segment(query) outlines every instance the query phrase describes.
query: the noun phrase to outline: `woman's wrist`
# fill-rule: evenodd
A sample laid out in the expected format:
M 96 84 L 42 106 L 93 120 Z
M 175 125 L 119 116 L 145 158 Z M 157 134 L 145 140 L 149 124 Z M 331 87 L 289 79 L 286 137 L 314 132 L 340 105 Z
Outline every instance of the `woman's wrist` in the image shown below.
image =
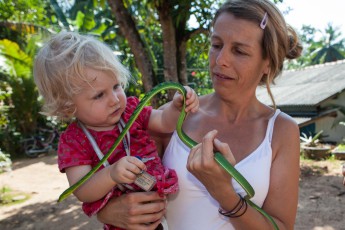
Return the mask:
M 234 207 L 235 207 L 239 200 L 239 196 L 238 195 L 235 191 L 231 185 L 227 184 L 228 185 L 218 187 L 218 188 L 213 191 L 209 191 L 213 198 L 218 201 L 220 207 L 221 207 L 226 210 L 230 210 Z
M 230 210 L 226 210 L 221 207 L 220 206 L 218 212 L 222 215 L 231 218 L 236 218 L 241 216 L 244 215 L 247 210 L 248 205 L 246 200 L 239 194 L 238 193 L 239 199 L 239 200 L 235 206 Z

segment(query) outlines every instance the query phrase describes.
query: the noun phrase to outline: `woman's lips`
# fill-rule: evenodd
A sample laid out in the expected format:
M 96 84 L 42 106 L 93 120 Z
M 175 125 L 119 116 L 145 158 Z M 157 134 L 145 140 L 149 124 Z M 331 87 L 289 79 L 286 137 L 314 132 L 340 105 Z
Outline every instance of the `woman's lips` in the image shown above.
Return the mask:
M 233 80 L 235 79 L 228 76 L 222 74 L 216 73 L 212 74 L 217 78 L 221 80 Z

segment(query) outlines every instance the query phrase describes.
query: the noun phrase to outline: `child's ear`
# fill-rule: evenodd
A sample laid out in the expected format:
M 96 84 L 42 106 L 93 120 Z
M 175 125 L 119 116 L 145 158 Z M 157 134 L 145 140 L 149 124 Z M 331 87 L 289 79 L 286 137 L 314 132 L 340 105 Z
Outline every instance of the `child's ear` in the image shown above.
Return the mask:
M 67 118 L 68 119 L 72 118 L 72 116 L 73 118 L 75 114 L 77 110 L 77 109 L 74 104 L 68 104 L 70 105 L 65 105 L 63 110 L 62 113 L 63 117 Z

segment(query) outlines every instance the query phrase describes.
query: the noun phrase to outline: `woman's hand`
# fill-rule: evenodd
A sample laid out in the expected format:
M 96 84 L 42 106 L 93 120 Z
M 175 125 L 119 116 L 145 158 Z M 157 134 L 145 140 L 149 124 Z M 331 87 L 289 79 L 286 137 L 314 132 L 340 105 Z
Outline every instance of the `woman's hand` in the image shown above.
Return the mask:
M 165 213 L 166 203 L 165 197 L 161 197 L 155 192 L 137 192 L 131 193 L 122 195 L 122 196 L 111 199 L 108 203 L 97 215 L 98 220 L 103 223 L 108 224 L 125 229 L 146 230 L 154 230 L 160 223 L 162 218 Z
M 218 201 L 222 200 L 221 194 L 229 194 L 223 191 L 230 191 L 234 194 L 233 189 L 231 185 L 231 176 L 215 161 L 214 156 L 214 150 L 219 151 L 233 166 L 236 162 L 227 143 L 222 142 L 215 138 L 218 131 L 214 130 L 207 133 L 204 137 L 201 143 L 192 148 L 189 155 L 187 163 L 187 167 L 188 171 L 192 173 L 206 188 L 212 197 L 213 196 Z

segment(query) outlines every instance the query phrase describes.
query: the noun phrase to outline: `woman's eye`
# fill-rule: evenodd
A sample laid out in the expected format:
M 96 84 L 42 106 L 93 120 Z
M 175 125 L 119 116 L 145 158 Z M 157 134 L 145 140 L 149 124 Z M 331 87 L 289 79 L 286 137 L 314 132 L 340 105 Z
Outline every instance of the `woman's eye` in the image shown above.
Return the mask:
M 219 44 L 211 44 L 211 47 L 215 49 L 220 49 L 221 47 L 221 45 Z
M 247 55 L 247 53 L 240 49 L 235 49 L 235 53 L 242 55 Z

